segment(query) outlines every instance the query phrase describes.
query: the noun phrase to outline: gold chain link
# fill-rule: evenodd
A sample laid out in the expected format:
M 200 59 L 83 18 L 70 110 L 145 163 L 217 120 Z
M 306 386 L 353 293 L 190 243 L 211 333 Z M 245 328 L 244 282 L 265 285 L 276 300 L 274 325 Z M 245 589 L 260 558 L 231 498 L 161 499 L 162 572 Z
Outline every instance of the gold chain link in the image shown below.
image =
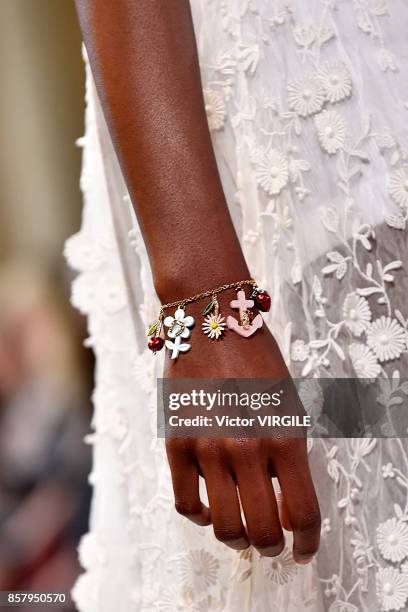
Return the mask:
M 257 282 L 253 279 L 248 279 L 240 281 L 223 285 L 214 289 L 205 291 L 194 295 L 188 298 L 165 304 L 161 306 L 160 311 L 159 318 L 160 320 L 165 310 L 170 308 L 179 307 L 184 307 L 186 304 L 194 302 L 204 298 L 216 295 L 226 290 L 231 289 L 239 289 L 243 286 L 247 285 L 256 286 Z

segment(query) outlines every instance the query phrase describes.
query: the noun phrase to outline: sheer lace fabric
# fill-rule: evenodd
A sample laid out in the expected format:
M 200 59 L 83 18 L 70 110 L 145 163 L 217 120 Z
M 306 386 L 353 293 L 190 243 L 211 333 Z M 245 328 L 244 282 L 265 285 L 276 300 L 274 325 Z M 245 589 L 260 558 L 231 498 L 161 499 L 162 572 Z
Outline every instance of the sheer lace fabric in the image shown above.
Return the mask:
M 407 324 L 408 115 L 407 44 L 408 6 L 405 0 L 239 0 L 192 0 L 192 6 L 208 120 L 225 193 L 251 272 L 273 294 L 273 308 L 266 320 L 278 340 L 293 375 L 304 378 L 302 399 L 315 407 L 322 401 L 316 377 L 381 378 L 388 404 L 398 409 L 398 397 L 406 400 Z M 263 559 L 252 549 L 238 555 L 214 540 L 211 530 L 193 526 L 174 512 L 170 478 L 162 442 L 155 439 L 155 377 L 160 374 L 161 362 L 146 352 L 144 329 L 158 311 L 144 245 L 107 132 L 88 69 L 87 107 L 82 184 L 85 202 L 82 229 L 65 245 L 68 262 L 80 272 L 73 285 L 72 302 L 89 317 L 89 343 L 97 357 L 93 431 L 87 441 L 94 445 L 94 467 L 90 476 L 94 489 L 91 529 L 80 545 L 80 556 L 85 572 L 75 586 L 74 595 L 80 612 L 142 611 L 314 611 L 347 612 L 408 609 L 408 458 L 405 440 L 313 440 L 308 451 L 323 516 L 321 550 L 312 565 L 302 568 L 293 563 L 289 533 L 285 551 L 276 559 Z

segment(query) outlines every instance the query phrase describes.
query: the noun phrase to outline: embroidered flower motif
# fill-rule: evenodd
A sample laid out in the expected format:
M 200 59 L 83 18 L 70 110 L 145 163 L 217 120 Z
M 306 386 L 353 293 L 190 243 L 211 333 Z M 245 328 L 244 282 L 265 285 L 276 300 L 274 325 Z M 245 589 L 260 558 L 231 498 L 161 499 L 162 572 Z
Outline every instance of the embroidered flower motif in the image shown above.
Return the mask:
M 389 478 L 393 478 L 395 477 L 395 473 L 393 464 L 390 462 L 385 465 L 382 466 L 382 475 L 384 479 Z
M 202 328 L 204 332 L 210 339 L 214 339 L 218 340 L 224 331 L 225 329 L 225 318 L 218 314 L 209 314 L 205 319 Z
M 91 277 L 89 273 L 84 273 L 77 276 L 72 282 L 71 297 L 71 304 L 83 314 L 88 314 L 97 308 L 98 304 L 97 295 L 97 291 L 95 287 L 95 283 L 91 282 Z
M 291 350 L 291 359 L 296 362 L 304 362 L 308 358 L 309 354 L 309 348 L 303 340 L 297 340 L 292 343 Z
M 339 600 L 335 600 L 329 607 L 328 612 L 358 612 L 358 608 L 352 603 Z M 327 593 L 327 596 L 334 595 L 336 594 L 336 588 L 326 590 L 330 591 L 330 594 Z
M 315 117 L 315 123 L 318 133 L 318 137 L 321 145 L 324 151 L 331 155 L 335 154 L 338 150 L 342 148 L 344 144 L 346 135 L 346 126 L 345 122 L 339 113 L 333 110 L 326 110 Z
M 109 313 L 114 313 L 119 311 L 127 305 L 128 299 L 127 291 L 121 271 L 119 272 L 113 271 L 101 279 L 100 290 L 101 293 L 100 302 L 103 308 Z
M 220 130 L 224 125 L 226 116 L 226 107 L 224 101 L 220 95 L 213 90 L 208 88 L 203 91 L 205 107 L 206 112 L 210 131 Z
M 309 379 L 301 382 L 298 392 L 303 405 L 308 414 L 319 414 L 323 406 L 324 401 L 324 397 L 322 389 L 318 380 L 314 379 Z
M 394 517 L 380 524 L 377 529 L 377 543 L 380 551 L 384 559 L 397 563 L 401 562 L 408 554 L 408 526 Z
M 331 526 L 330 518 L 327 517 L 323 519 L 321 525 L 321 533 L 322 535 L 326 535 L 332 531 Z
M 371 311 L 367 300 L 353 292 L 346 296 L 343 306 L 343 316 L 346 325 L 353 335 L 359 337 L 368 326 L 371 320 Z
M 303 118 L 314 114 L 321 110 L 325 101 L 325 92 L 318 78 L 309 75 L 299 80 L 290 82 L 288 86 L 288 100 L 290 108 Z
M 204 592 L 213 584 L 215 584 L 219 567 L 219 562 L 215 557 L 203 549 L 191 550 L 180 562 L 180 572 L 181 578 L 185 585 L 194 592 Z
M 295 41 L 298 46 L 307 48 L 311 46 L 315 40 L 316 36 L 315 28 L 313 24 L 309 23 L 299 24 L 293 29 L 293 33 Z
M 101 244 L 93 242 L 86 238 L 82 232 L 79 232 L 67 239 L 64 246 L 64 255 L 68 263 L 71 268 L 80 271 L 92 271 L 100 267 L 104 260 L 102 253 Z
M 72 598 L 76 605 L 77 609 L 83 610 L 85 612 L 90 612 L 98 608 L 100 580 L 101 580 L 101 573 L 98 571 L 89 571 L 81 574 L 76 581 L 71 592 Z
M 393 610 L 399 610 L 403 609 L 408 597 L 408 581 L 406 575 L 400 573 L 396 568 L 390 567 L 380 568 L 376 575 L 376 587 L 377 597 L 381 605 L 381 609 L 387 612 Z
M 396 203 L 402 208 L 408 207 L 408 167 L 404 167 L 390 174 L 387 181 L 387 185 L 388 191 L 391 196 Z
M 197 612 L 207 612 L 210 610 L 213 612 L 223 612 L 224 606 L 222 602 L 214 599 L 215 598 L 210 595 L 196 603 Z
M 154 605 L 154 609 L 160 612 L 198 612 L 198 608 L 192 599 L 192 594 L 175 588 L 165 589 L 162 593 L 158 601 L 155 597 Z M 153 607 L 153 600 L 152 605 Z
M 78 548 L 79 561 L 83 569 L 90 571 L 93 570 L 97 570 L 106 565 L 107 561 L 107 557 L 106 550 L 99 540 L 95 532 L 90 532 L 82 536 Z
M 345 63 L 341 61 L 330 61 L 324 63 L 320 68 L 318 73 L 328 101 L 334 103 L 341 101 L 350 96 L 352 88 L 352 84 L 349 71 Z
M 401 566 L 401 570 L 402 574 L 407 575 L 408 575 L 408 561 L 405 561 Z
M 261 562 L 264 573 L 269 580 L 278 585 L 283 585 L 293 581 L 297 573 L 297 567 L 291 554 L 288 549 L 284 549 L 279 556 L 272 558 L 262 557 Z
M 364 379 L 370 379 L 377 378 L 380 373 L 381 369 L 374 354 L 372 352 L 366 345 L 362 344 L 352 343 L 348 349 L 354 370 L 358 377 Z
M 289 177 L 289 166 L 287 157 L 282 153 L 276 149 L 272 149 L 264 155 L 262 155 L 259 150 L 253 158 L 256 165 L 255 174 L 258 184 L 270 195 L 278 195 L 285 186 L 287 185 Z
M 398 358 L 406 346 L 405 331 L 397 321 L 383 315 L 381 318 L 377 319 L 371 324 L 367 330 L 367 343 L 373 350 L 376 355 L 381 362 Z

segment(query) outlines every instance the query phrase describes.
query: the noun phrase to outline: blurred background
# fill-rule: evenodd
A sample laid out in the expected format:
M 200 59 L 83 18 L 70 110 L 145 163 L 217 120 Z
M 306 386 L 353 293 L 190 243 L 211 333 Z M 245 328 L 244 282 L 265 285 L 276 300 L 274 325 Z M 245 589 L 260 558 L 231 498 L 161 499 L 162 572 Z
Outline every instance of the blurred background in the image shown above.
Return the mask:
M 77 540 L 87 528 L 90 493 L 86 478 L 90 467 L 89 447 L 82 442 L 89 428 L 93 362 L 90 352 L 83 348 L 85 321 L 69 307 L 70 274 L 62 256 L 64 240 L 80 228 L 81 196 L 79 191 L 80 149 L 74 143 L 83 133 L 84 71 L 81 56 L 81 38 L 72 0 L 0 0 L 0 383 L 0 590 L 69 591 L 79 570 L 76 555 Z

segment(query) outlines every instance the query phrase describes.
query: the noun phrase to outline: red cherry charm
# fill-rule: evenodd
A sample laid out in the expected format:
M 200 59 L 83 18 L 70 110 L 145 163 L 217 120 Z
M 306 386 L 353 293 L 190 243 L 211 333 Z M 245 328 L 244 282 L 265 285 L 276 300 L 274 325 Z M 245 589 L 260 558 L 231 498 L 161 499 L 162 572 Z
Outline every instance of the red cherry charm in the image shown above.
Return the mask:
M 254 301 L 255 305 L 258 309 L 259 310 L 263 312 L 267 312 L 270 310 L 271 304 L 271 298 L 269 294 L 265 291 L 261 291 L 263 292 L 256 293 L 254 297 Z
M 148 344 L 148 348 L 153 352 L 157 352 L 163 348 L 164 344 L 164 340 L 160 337 L 155 337 L 150 340 Z

